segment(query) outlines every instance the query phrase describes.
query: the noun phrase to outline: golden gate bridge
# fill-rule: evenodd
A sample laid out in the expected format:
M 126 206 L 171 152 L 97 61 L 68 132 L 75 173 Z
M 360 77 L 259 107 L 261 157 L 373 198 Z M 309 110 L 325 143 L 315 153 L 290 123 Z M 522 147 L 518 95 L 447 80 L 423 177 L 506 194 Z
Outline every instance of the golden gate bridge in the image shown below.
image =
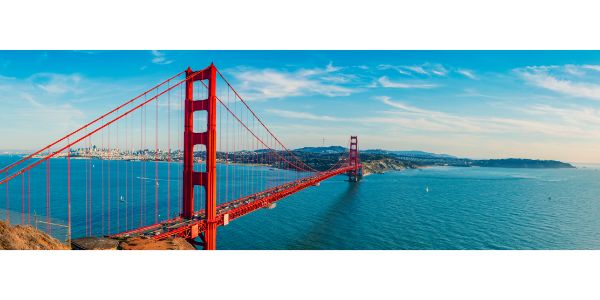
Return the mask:
M 213 64 L 203 70 L 193 71 L 189 68 L 171 77 L 48 145 L 0 169 L 0 185 L 5 191 L 4 211 L 7 222 L 24 224 L 43 223 L 42 229 L 52 235 L 53 225 L 63 226 L 86 236 L 132 237 L 143 236 L 159 240 L 179 236 L 207 250 L 216 249 L 217 228 L 258 209 L 271 207 L 279 200 L 337 175 L 346 174 L 351 182 L 359 181 L 362 175 L 362 167 L 359 156 L 357 136 L 351 136 L 348 152 L 326 170 L 318 170 L 303 161 L 283 144 Z

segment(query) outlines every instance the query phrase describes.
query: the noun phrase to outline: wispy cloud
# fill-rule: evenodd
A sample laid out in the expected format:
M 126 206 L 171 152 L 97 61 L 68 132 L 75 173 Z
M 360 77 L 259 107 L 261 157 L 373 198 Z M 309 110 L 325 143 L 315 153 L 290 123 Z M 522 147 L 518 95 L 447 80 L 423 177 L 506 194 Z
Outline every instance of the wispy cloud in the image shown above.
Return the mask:
M 483 130 L 477 120 L 464 117 L 443 112 L 419 108 L 399 101 L 394 101 L 389 97 L 385 96 L 377 97 L 383 103 L 396 109 L 391 111 L 385 111 L 382 116 L 369 119 L 372 121 L 395 124 L 406 126 L 411 129 L 432 131 L 453 132 L 480 132 Z
M 429 76 L 440 77 L 445 77 L 452 71 L 446 67 L 441 64 L 433 63 L 425 63 L 420 65 L 399 65 L 381 64 L 377 66 L 377 70 L 394 70 L 399 73 L 403 75 L 414 76 L 424 76 L 431 77 Z
M 523 112 L 540 117 L 544 117 L 548 120 L 555 122 L 567 124 L 581 128 L 596 129 L 600 129 L 600 110 L 594 108 L 579 106 L 556 107 L 544 104 L 539 104 L 535 105 L 532 105 L 526 108 L 522 109 Z
M 170 64 L 174 61 L 172 60 L 167 59 L 165 53 L 160 51 L 154 50 L 152 50 L 151 53 L 153 57 L 152 59 L 152 63 L 162 65 Z
M 397 66 L 386 64 L 382 64 L 377 67 L 378 70 L 385 70 L 392 69 L 396 71 L 401 74 L 406 75 L 411 75 L 411 72 L 404 67 L 406 66 Z
M 493 116 L 464 116 L 435 110 L 423 109 L 401 102 L 393 100 L 389 97 L 383 96 L 376 98 L 397 110 L 384 111 L 381 116 L 371 118 L 367 121 L 400 125 L 409 129 L 423 131 L 481 134 L 509 133 L 514 135 L 531 134 L 541 134 L 552 137 L 573 138 L 581 138 L 600 137 L 600 111 L 594 110 L 586 110 L 587 121 L 592 121 L 599 125 L 590 127 L 590 123 L 577 119 L 577 114 L 581 113 L 581 109 L 559 109 L 548 106 L 533 105 L 522 110 L 532 113 L 552 115 L 545 120 L 533 120 L 529 118 L 522 119 Z
M 405 68 L 415 73 L 426 75 L 429 75 L 429 71 L 428 73 L 422 66 L 406 66 Z
M 276 109 L 267 109 L 267 113 L 275 114 L 281 117 L 288 118 L 307 120 L 331 121 L 340 121 L 344 119 L 336 117 L 325 115 L 318 115 L 310 113 L 304 112 L 293 111 Z
M 40 73 L 25 79 L 21 79 L 4 77 L 0 78 L 0 104 L 2 108 L 2 119 L 4 126 L 0 126 L 0 149 L 18 149 L 39 147 L 41 143 L 48 142 L 48 136 L 58 136 L 79 125 L 84 121 L 85 115 L 83 111 L 73 106 L 68 99 L 76 95 L 79 90 L 76 83 L 81 79 L 78 75 L 70 75 L 47 73 Z
M 0 149 L 33 149 L 80 126 L 90 120 L 90 116 L 96 116 L 110 109 L 114 105 L 114 100 L 125 100 L 122 95 L 130 96 L 141 89 L 140 85 L 129 82 L 125 84 L 111 81 L 93 80 L 78 74 L 37 73 L 25 78 L 0 77 L 0 105 L 2 109 L 1 120 L 4 126 L 0 126 Z
M 566 65 L 564 66 L 532 66 L 514 70 L 528 83 L 536 86 L 565 95 L 596 100 L 600 100 L 600 85 L 589 81 L 584 81 L 580 78 L 587 70 L 600 71 L 600 66 L 590 65 L 576 66 L 578 65 Z M 596 76 L 589 76 L 589 78 L 599 80 L 597 73 Z
M 49 93 L 54 94 L 63 94 L 68 92 L 77 93 L 81 90 L 79 89 L 82 79 L 79 74 L 65 74 L 43 73 L 37 73 L 30 77 L 29 80 L 41 89 Z
M 412 89 L 410 88 L 419 89 L 429 89 L 438 87 L 438 85 L 434 84 L 421 83 L 413 82 L 399 82 L 391 81 L 388 77 L 384 76 L 383 76 L 378 79 L 378 82 L 382 87 L 389 88 Z
M 477 77 L 472 70 L 462 69 L 458 69 L 456 72 L 469 78 L 474 80 L 478 79 Z
M 596 71 L 600 71 L 600 65 L 582 65 L 582 68 L 587 69 L 593 70 Z
M 257 69 L 245 67 L 228 70 L 225 71 L 238 81 L 238 86 L 243 96 L 249 100 L 264 100 L 315 94 L 323 95 L 329 97 L 347 96 L 360 90 L 349 84 L 354 78 L 352 74 L 345 74 L 340 72 L 341 68 L 333 66 L 332 62 L 324 68 L 300 69 L 293 71 L 286 71 L 271 69 Z

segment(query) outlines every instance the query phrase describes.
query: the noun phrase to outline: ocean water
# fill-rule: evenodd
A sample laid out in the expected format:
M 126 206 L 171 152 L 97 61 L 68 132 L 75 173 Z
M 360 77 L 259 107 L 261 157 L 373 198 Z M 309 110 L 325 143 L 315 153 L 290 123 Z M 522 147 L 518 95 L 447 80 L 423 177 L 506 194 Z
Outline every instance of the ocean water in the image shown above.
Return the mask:
M 218 232 L 218 245 L 220 249 L 490 249 L 600 249 L 600 170 L 587 168 L 573 169 L 520 169 L 436 167 L 419 170 L 412 170 L 367 176 L 359 183 L 349 183 L 339 176 L 280 201 L 276 209 L 260 211 L 236 221 Z
M 435 167 L 423 169 L 369 175 L 357 183 L 347 182 L 345 176 L 337 176 L 279 201 L 275 209 L 263 209 L 233 221 L 227 226 L 219 227 L 217 238 L 217 249 L 548 249 L 600 249 L 600 168 L 559 169 L 516 169 Z M 135 215 L 125 222 L 122 214 L 123 204 L 117 201 L 112 203 L 121 209 L 119 225 L 114 205 L 111 227 L 112 233 L 140 224 L 137 200 L 128 202 Z M 73 237 L 85 235 L 85 205 L 83 199 L 73 196 L 72 207 L 73 225 Z M 19 223 L 21 218 L 20 179 L 9 187 L 9 209 L 12 223 Z M 52 222 L 66 224 L 64 201 L 57 200 L 66 192 L 53 185 Z M 175 163 L 171 167 L 171 214 L 176 214 L 178 207 L 177 183 L 179 170 Z M 159 166 L 161 219 L 165 217 L 167 195 L 165 191 L 166 162 Z M 137 199 L 141 188 L 153 191 L 154 181 L 135 175 L 137 190 L 129 191 L 131 199 Z M 38 192 L 44 192 L 44 168 L 31 174 Z M 32 209 L 44 220 L 45 198 L 32 199 Z M 108 224 L 102 225 L 98 218 L 93 219 L 95 236 L 108 232 Z M 50 160 L 54 171 L 65 167 L 66 159 Z M 264 172 L 276 183 L 281 173 L 265 168 Z M 3 194 L 0 198 L 0 218 L 6 218 L 5 198 Z M 15 160 L 15 156 L 0 156 L 0 167 Z M 85 175 L 71 175 L 84 186 Z M 148 173 L 153 177 L 154 163 L 148 163 Z M 94 193 L 94 206 L 98 208 L 100 196 Z M 71 160 L 72 164 L 85 164 L 86 160 Z M 98 171 L 101 161 L 95 161 L 94 173 Z M 240 173 L 246 166 L 235 166 Z M 152 206 L 144 208 L 153 212 L 153 201 Z M 138 174 L 138 169 L 132 168 L 134 175 Z M 117 195 L 114 186 L 112 194 Z M 124 194 L 122 186 L 119 194 Z

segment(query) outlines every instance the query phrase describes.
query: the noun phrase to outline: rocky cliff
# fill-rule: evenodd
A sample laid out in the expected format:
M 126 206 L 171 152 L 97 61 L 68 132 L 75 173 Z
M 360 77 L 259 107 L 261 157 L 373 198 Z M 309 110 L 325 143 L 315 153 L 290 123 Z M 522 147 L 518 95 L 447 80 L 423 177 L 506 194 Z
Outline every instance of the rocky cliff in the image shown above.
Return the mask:
M 66 245 L 56 239 L 38 230 L 31 226 L 20 225 L 12 226 L 4 221 L 0 221 L 0 249 L 5 250 L 66 250 L 71 249 Z
M 380 174 L 392 170 L 396 171 L 403 170 L 407 168 L 413 168 L 413 166 L 392 158 L 383 158 L 378 160 L 366 161 L 362 161 L 363 169 L 363 175 L 373 174 Z

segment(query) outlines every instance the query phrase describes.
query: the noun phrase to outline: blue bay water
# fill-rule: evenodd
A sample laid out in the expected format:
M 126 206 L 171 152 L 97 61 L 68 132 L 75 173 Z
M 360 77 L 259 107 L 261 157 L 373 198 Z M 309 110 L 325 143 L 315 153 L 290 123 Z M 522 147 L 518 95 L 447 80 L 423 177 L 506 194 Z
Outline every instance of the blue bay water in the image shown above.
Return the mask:
M 436 167 L 422 170 L 411 170 L 368 176 L 358 183 L 345 182 L 341 175 L 280 201 L 276 209 L 260 211 L 239 220 L 220 230 L 218 240 L 220 249 L 600 249 L 600 184 L 600 169 L 517 169 Z
M 338 176 L 279 201 L 275 209 L 263 209 L 233 221 L 228 226 L 218 227 L 218 249 L 600 249 L 600 184 L 600 170 L 593 168 L 565 169 L 516 169 L 436 167 L 424 169 L 368 175 L 359 183 L 347 183 L 345 176 Z M 151 201 L 145 209 L 152 213 L 145 222 L 151 223 L 153 218 L 154 180 L 148 180 L 139 175 L 141 163 L 131 163 L 135 178 L 134 191 L 129 191 L 128 202 L 134 216 L 128 220 L 127 226 L 132 227 L 141 223 L 138 214 L 140 189 L 146 189 Z M 63 198 L 66 193 L 66 185 L 52 185 L 52 222 L 66 224 L 66 213 Z M 73 227 L 73 237 L 84 235 L 85 197 L 73 196 L 72 204 Z M 11 221 L 18 224 L 21 217 L 21 180 L 12 181 L 9 190 Z M 161 219 L 166 217 L 166 163 L 159 163 L 159 188 Z M 171 215 L 177 213 L 179 204 L 177 182 L 180 170 L 176 164 L 171 164 Z M 32 173 L 33 192 L 44 193 L 44 167 Z M 113 199 L 111 232 L 125 229 L 123 214 L 117 226 L 115 206 L 123 209 L 123 203 Z M 43 218 L 45 197 L 32 198 L 32 209 Z M 271 183 L 277 183 L 283 173 L 264 167 L 263 172 Z M 58 174 L 66 165 L 66 159 L 52 159 L 51 166 Z M 0 156 L 0 167 L 19 157 L 13 156 Z M 95 235 L 102 235 L 99 218 L 93 219 Z M 74 174 L 72 181 L 85 185 L 85 175 Z M 146 176 L 154 177 L 154 163 L 147 163 Z M 100 205 L 99 189 L 94 189 L 94 207 Z M 5 198 L 1 196 L 0 217 L 5 218 Z M 71 160 L 71 164 L 81 166 L 89 162 L 85 160 Z M 93 160 L 94 172 L 99 172 L 100 161 Z M 238 176 L 249 167 L 235 166 Z M 83 195 L 84 190 L 80 188 L 71 193 Z M 113 198 L 117 197 L 116 187 L 112 187 Z M 60 181 L 60 175 L 53 175 L 56 181 Z M 120 187 L 119 194 L 123 194 L 124 187 Z

